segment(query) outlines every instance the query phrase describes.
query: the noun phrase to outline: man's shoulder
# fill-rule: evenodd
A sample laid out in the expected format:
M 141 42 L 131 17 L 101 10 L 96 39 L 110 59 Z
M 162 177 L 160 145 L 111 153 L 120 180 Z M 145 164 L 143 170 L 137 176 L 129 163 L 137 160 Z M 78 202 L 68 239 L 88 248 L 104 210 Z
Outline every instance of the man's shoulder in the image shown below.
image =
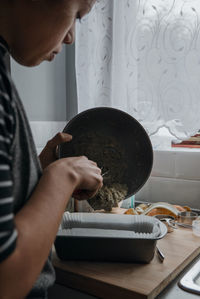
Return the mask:
M 11 98 L 12 86 L 10 75 L 10 72 L 8 64 L 9 64 L 8 62 L 9 58 L 8 51 L 5 52 L 4 46 L 0 43 L 0 99 L 3 98 L 7 99 L 7 100 Z M 8 103 L 10 101 L 7 101 L 7 105 Z
M 8 58 L 9 53 L 7 49 L 1 42 L 1 39 L 0 42 L 0 68 L 2 72 L 2 70 L 6 71 L 7 70 L 7 66 L 6 61 Z
M 0 125 L 7 129 L 9 132 L 13 131 L 13 127 L 15 120 L 14 107 L 14 103 L 12 97 L 12 84 L 9 77 L 9 70 L 5 64 L 4 57 L 5 57 L 3 53 L 4 53 L 2 49 L 3 49 L 2 45 L 0 43 Z

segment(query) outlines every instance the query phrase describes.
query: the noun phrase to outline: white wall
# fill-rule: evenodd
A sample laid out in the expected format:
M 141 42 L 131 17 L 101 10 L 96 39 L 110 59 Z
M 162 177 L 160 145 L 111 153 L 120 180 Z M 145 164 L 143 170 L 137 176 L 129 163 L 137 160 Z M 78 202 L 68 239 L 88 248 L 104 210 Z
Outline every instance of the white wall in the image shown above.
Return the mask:
M 171 135 L 167 129 L 163 128 L 158 131 L 156 135 L 150 137 L 154 147 L 154 161 L 151 175 L 149 179 L 140 191 L 136 194 L 136 199 L 149 202 L 156 202 L 163 201 L 175 204 L 186 205 L 190 206 L 193 208 L 200 209 L 200 149 L 184 148 L 171 148 L 171 140 L 176 138 Z
M 138 192 L 136 196 L 136 200 L 140 200 L 150 202 L 154 202 L 163 201 L 175 204 L 186 205 L 190 206 L 193 208 L 200 209 L 200 151 L 179 151 L 173 150 L 167 151 L 155 150 L 154 153 L 154 163 L 151 176 L 147 182 L 142 189 Z
M 46 142 L 52 138 L 52 137 L 57 134 L 55 133 L 62 132 L 67 123 L 66 121 L 60 122 L 53 122 L 37 121 L 39 122 L 34 121 L 32 122 L 30 122 L 31 129 L 33 134 L 33 137 L 35 141 L 38 154 L 39 154 L 46 144 Z
M 27 112 L 29 120 L 34 121 L 59 121 L 66 120 L 66 76 L 65 51 L 62 51 L 55 59 L 52 63 L 44 62 L 39 66 L 31 68 L 24 67 L 20 65 L 13 60 L 11 60 L 11 71 L 12 77 L 17 87 L 20 96 Z

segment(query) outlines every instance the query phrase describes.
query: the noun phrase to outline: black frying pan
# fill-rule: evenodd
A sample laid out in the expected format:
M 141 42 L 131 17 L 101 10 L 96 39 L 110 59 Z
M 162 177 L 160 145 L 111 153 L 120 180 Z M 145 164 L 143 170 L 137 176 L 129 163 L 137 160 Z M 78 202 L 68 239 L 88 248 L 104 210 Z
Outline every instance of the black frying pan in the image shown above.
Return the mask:
M 128 188 L 127 198 L 136 193 L 145 183 L 149 177 L 152 169 L 153 159 L 153 152 L 151 143 L 149 138 L 143 127 L 138 121 L 128 114 L 118 109 L 103 107 L 99 107 L 84 111 L 75 116 L 66 126 L 63 131 L 72 135 L 73 137 L 72 141 L 59 146 L 59 158 L 86 155 L 90 159 L 95 161 L 100 168 L 101 166 L 103 172 L 109 171 L 107 176 L 105 174 L 104 184 L 111 185 L 114 183 L 126 184 Z

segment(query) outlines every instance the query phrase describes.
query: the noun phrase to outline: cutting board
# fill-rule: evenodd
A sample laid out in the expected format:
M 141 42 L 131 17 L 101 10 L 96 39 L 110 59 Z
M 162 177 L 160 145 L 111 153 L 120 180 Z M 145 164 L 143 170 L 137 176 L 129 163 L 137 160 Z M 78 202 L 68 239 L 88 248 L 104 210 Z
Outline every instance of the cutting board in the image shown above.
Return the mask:
M 171 233 L 169 233 L 161 240 L 157 242 L 158 247 L 161 249 L 165 256 L 165 259 L 163 263 L 160 262 L 157 255 L 155 254 L 154 258 L 150 264 L 118 263 L 110 263 L 78 261 L 61 261 L 53 250 L 53 262 L 57 276 L 57 283 L 80 290 L 101 298 L 105 298 L 109 299 L 113 298 L 117 299 L 142 298 L 155 298 L 181 271 L 196 257 L 200 254 L 200 238 L 193 235 L 191 229 L 179 228 Z

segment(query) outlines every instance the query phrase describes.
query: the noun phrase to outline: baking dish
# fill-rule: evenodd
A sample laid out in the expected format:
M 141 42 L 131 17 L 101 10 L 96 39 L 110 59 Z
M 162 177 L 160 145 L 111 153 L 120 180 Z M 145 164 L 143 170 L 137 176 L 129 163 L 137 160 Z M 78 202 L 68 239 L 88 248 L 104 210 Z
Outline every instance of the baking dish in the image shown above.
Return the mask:
M 142 215 L 124 215 L 97 213 L 73 213 L 65 212 L 61 225 L 56 237 L 55 243 L 55 247 L 58 257 L 63 260 L 84 260 L 129 262 L 148 263 L 152 260 L 154 255 L 157 241 L 165 236 L 167 232 L 166 226 L 159 220 L 153 217 Z

